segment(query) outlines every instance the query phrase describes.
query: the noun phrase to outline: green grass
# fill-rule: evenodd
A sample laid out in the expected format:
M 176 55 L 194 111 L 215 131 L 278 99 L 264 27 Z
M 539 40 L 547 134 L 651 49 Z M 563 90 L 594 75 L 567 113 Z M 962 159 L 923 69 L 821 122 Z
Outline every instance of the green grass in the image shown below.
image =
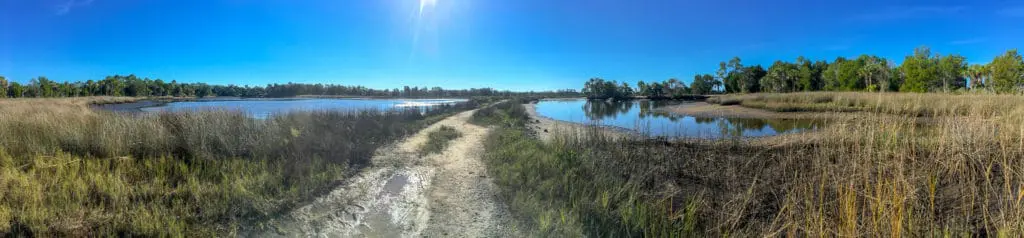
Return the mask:
M 328 191 L 346 178 L 371 165 L 370 159 L 377 148 L 413 133 L 446 116 L 476 107 L 480 101 L 442 107 L 423 113 L 416 109 L 391 112 L 362 111 L 354 112 L 298 112 L 271 116 L 265 120 L 251 118 L 241 112 L 219 111 L 127 115 L 89 110 L 88 100 L 74 99 L 0 100 L 0 176 L 0 224 L 0 234 L 47 236 L 103 236 L 126 235 L 151 236 L 230 236 L 264 228 L 263 224 Z
M 530 100 L 530 99 L 517 98 L 479 109 L 472 116 L 470 120 L 471 123 L 479 125 L 495 125 L 516 127 L 524 125 L 528 119 L 528 115 L 525 109 L 521 104 Z
M 753 140 L 667 140 L 606 137 L 595 128 L 557 134 L 551 142 L 543 142 L 530 135 L 525 127 L 498 127 L 487 140 L 485 160 L 489 171 L 513 213 L 532 236 L 553 237 L 595 236 L 600 237 L 638 236 L 650 237 L 729 236 L 949 236 L 982 235 L 1017 236 L 1024 233 L 1024 151 L 1024 104 L 1014 104 L 1008 111 L 944 110 L 926 104 L 935 119 L 928 127 L 917 125 L 915 115 L 879 117 L 862 117 L 857 120 L 843 120 L 812 133 Z M 959 96 L 947 95 L 952 98 L 932 99 L 953 103 Z
M 463 136 L 459 131 L 451 127 L 446 126 L 442 126 L 437 130 L 429 133 L 427 142 L 419 148 L 419 155 L 422 156 L 435 153 L 439 153 L 445 149 L 448 145 L 450 141 Z

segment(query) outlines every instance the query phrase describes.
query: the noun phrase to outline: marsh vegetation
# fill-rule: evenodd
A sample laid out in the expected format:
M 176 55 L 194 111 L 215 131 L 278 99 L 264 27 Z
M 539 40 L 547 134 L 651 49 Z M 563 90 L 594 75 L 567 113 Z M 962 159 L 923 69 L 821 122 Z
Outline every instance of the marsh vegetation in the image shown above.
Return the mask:
M 429 133 L 427 142 L 419 149 L 419 153 L 421 156 L 440 152 L 444 150 L 448 145 L 450 141 L 462 136 L 460 132 L 454 128 L 447 126 L 442 126 L 437 130 Z
M 11 99 L 0 102 L 0 191 L 0 233 L 43 236 L 168 235 L 212 236 L 237 233 L 247 229 L 260 229 L 262 223 L 322 193 L 370 164 L 370 159 L 376 149 L 456 112 L 476 107 L 478 101 L 433 108 L 425 113 L 418 109 L 387 111 L 312 111 L 277 114 L 260 120 L 238 111 L 206 111 L 125 115 L 89 109 L 91 103 L 135 100 L 128 98 L 77 98 L 73 99 Z
M 1024 173 L 1020 159 L 1024 155 L 1024 104 L 1012 96 L 972 95 L 841 93 L 801 93 L 728 96 L 715 99 L 755 107 L 787 103 L 783 110 L 843 111 L 858 110 L 874 116 L 842 120 L 813 132 L 762 139 L 696 139 L 668 140 L 637 137 L 606 137 L 595 126 L 581 131 L 558 132 L 552 141 L 541 141 L 517 123 L 504 123 L 488 138 L 486 160 L 512 211 L 536 236 L 661 236 L 665 237 L 717 235 L 740 236 L 788 235 L 831 236 L 934 236 L 997 235 L 1010 236 L 1024 232 Z M 929 125 L 918 125 L 919 116 L 932 117 Z M 517 120 L 507 116 L 495 121 Z

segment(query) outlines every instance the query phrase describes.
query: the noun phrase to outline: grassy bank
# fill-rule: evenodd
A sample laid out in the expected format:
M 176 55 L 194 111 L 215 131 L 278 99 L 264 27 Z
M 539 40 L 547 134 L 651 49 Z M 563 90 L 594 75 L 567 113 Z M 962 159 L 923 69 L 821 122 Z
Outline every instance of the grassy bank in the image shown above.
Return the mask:
M 962 95 L 927 93 L 878 93 L 856 92 L 805 92 L 803 93 L 768 94 L 734 94 L 715 96 L 708 99 L 709 103 L 725 105 L 740 105 L 746 107 L 763 109 L 780 112 L 869 112 L 913 116 L 944 116 L 948 115 L 993 117 L 993 113 L 1023 109 L 1019 106 L 1024 104 L 1024 97 L 1012 95 L 978 94 L 966 94 Z
M 448 145 L 450 141 L 462 136 L 462 134 L 457 130 L 451 127 L 445 126 L 441 126 L 438 130 L 428 133 L 428 141 L 419 149 L 419 153 L 421 156 L 440 152 L 444 150 Z
M 356 112 L 298 112 L 271 116 L 265 120 L 251 118 L 242 112 L 226 111 L 126 115 L 90 110 L 88 99 L 19 99 L 0 101 L 0 190 L 0 229 L 0 233 L 45 236 L 104 236 L 108 235 L 177 236 L 221 236 L 250 228 L 259 230 L 260 224 L 331 188 L 335 184 L 370 164 L 370 159 L 376 149 L 422 128 L 450 114 L 477 106 L 478 101 L 438 108 L 423 114 L 417 109 L 389 112 L 362 111 Z
M 1024 161 L 1024 132 L 1022 104 L 1012 104 L 1005 109 L 945 110 L 931 104 L 936 101 L 951 106 L 963 96 L 919 95 L 889 95 L 901 99 L 930 99 L 917 106 L 936 118 L 933 125 L 923 127 L 915 123 L 916 113 L 891 112 L 906 116 L 869 117 L 856 121 L 843 121 L 820 130 L 814 138 L 786 137 L 775 141 L 717 140 L 691 140 L 673 141 L 604 137 L 593 128 L 581 132 L 561 134 L 547 144 L 535 138 L 523 127 L 506 126 L 498 128 L 487 141 L 486 161 L 512 211 L 535 236 L 722 236 L 948 236 L 981 235 L 1017 236 L 1024 233 Z M 788 95 L 761 95 L 767 98 L 792 97 Z M 968 96 L 988 101 L 998 99 L 982 96 Z

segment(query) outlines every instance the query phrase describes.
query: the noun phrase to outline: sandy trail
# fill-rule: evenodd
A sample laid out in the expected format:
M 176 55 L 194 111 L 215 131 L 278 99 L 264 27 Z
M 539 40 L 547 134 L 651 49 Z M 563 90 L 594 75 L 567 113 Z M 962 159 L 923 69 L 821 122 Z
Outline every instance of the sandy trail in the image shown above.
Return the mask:
M 374 166 L 347 180 L 347 184 L 335 189 L 327 195 L 293 211 L 279 222 L 271 222 L 272 233 L 260 236 L 299 237 L 418 237 L 422 236 L 487 237 L 501 237 L 514 236 L 513 221 L 505 205 L 496 199 L 497 189 L 489 177 L 481 157 L 484 149 L 482 144 L 489 132 L 487 128 L 469 124 L 468 120 L 475 110 L 461 113 L 443 120 L 394 145 L 379 149 L 373 159 Z M 428 134 L 439 129 L 442 125 L 454 128 L 461 132 L 462 136 L 454 140 L 440 153 L 419 157 L 416 152 L 428 139 Z

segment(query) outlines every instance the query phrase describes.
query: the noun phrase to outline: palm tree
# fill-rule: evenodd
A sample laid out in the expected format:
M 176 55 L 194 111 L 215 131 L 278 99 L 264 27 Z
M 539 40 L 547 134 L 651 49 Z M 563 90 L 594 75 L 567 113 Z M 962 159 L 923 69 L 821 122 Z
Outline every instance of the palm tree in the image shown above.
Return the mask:
M 989 73 L 989 68 L 985 65 L 975 64 L 968 67 L 968 70 L 965 71 L 967 77 L 971 79 L 970 85 L 972 89 L 979 87 L 985 87 L 984 79 L 988 77 Z

